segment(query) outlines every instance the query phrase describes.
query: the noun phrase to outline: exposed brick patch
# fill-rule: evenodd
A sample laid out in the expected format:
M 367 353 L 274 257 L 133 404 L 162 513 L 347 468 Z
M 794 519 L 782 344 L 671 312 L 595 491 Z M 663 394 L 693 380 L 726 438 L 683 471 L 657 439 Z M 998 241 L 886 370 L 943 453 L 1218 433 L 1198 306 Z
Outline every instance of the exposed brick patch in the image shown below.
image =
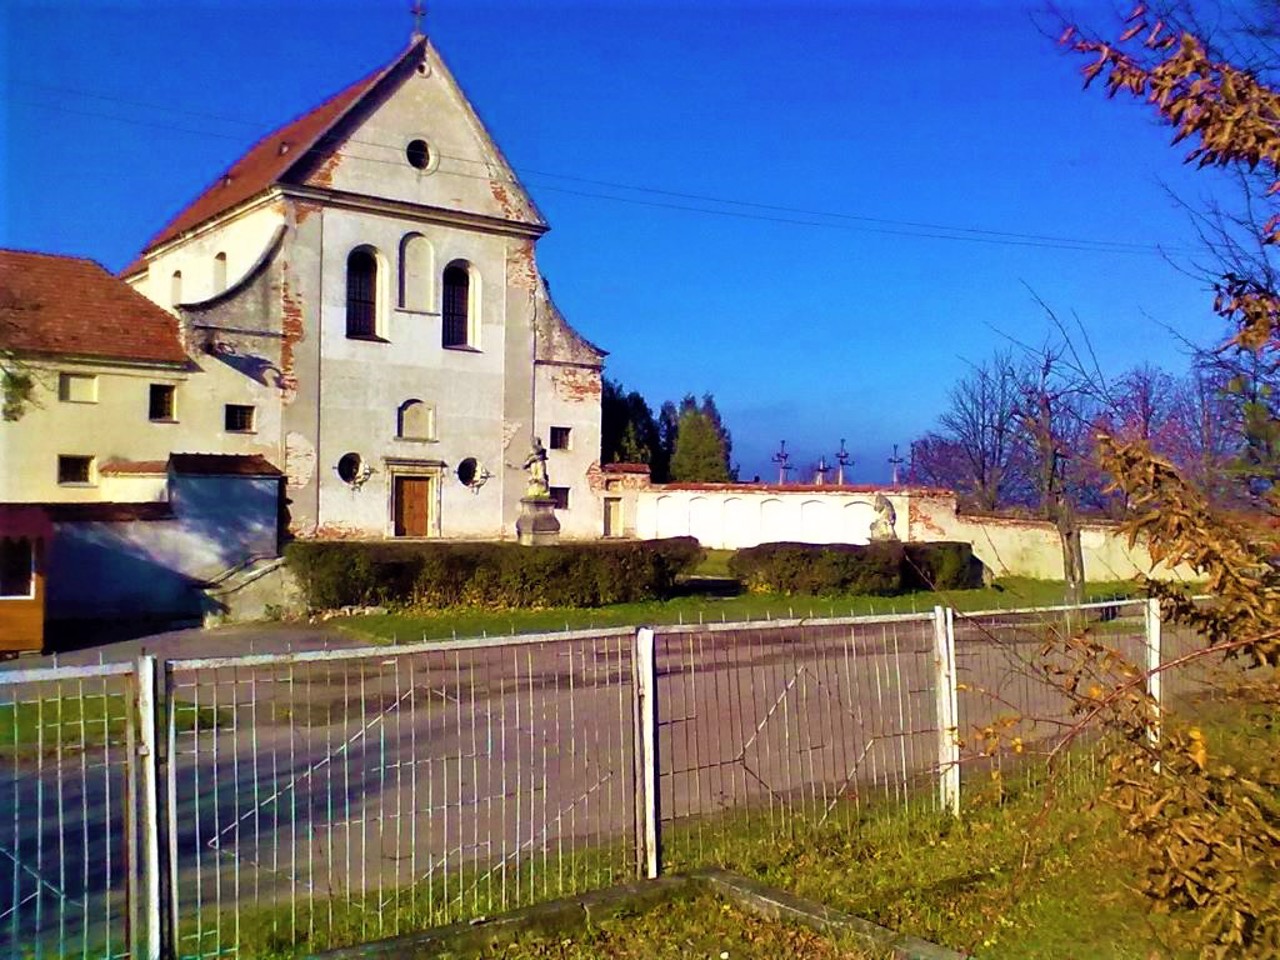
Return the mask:
M 507 262 L 508 285 L 527 292 L 536 292 L 538 285 L 538 276 L 533 241 L 529 239 L 512 240 L 508 245 Z
M 595 461 L 588 469 L 586 475 L 589 487 L 593 492 L 610 491 L 634 491 L 647 490 L 651 488 L 649 468 L 647 464 L 608 464 L 603 467 Z
M 304 312 L 302 298 L 292 288 L 289 271 L 289 263 L 281 263 L 281 280 L 280 287 L 282 338 L 280 352 L 282 402 L 289 405 L 296 396 L 298 383 L 294 363 L 294 347 L 305 337 Z
M 599 369 L 573 366 L 552 367 L 552 380 L 557 397 L 567 402 L 576 403 L 598 401 L 602 394 L 602 383 Z
M 308 183 L 313 186 L 326 187 L 331 186 L 334 176 L 344 159 L 341 151 L 334 149 L 325 159 L 308 179 Z

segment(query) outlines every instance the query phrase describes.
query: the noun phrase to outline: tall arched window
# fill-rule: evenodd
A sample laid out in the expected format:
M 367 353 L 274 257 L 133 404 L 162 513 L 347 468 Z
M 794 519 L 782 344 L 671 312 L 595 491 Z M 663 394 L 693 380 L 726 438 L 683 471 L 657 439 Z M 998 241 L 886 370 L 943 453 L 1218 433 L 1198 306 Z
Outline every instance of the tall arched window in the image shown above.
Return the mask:
M 350 338 L 371 338 L 377 335 L 377 307 L 378 261 L 374 252 L 368 248 L 358 248 L 350 252 L 347 263 L 347 288 L 346 336 Z
M 442 344 L 445 348 L 470 346 L 470 318 L 471 298 L 469 265 L 464 261 L 452 261 L 444 270 L 442 282 L 443 293 L 442 304 Z
M 181 302 L 182 294 L 182 275 L 181 271 L 174 271 L 171 278 L 170 291 L 170 300 L 171 306 L 176 306 Z
M 413 233 L 403 236 L 400 246 L 399 303 L 400 308 L 424 313 L 430 311 L 433 268 L 433 255 L 430 243 L 422 234 Z
M 213 290 L 215 294 L 224 291 L 227 286 L 227 256 L 225 252 L 219 252 L 214 256 L 213 273 Z

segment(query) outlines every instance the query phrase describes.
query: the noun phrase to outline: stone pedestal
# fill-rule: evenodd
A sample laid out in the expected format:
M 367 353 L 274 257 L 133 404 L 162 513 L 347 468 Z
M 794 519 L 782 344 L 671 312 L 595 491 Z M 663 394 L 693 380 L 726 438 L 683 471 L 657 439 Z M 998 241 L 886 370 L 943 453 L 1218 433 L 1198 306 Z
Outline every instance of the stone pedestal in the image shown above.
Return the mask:
M 548 497 L 526 496 L 520 500 L 522 506 L 521 513 L 516 522 L 517 541 L 524 545 L 544 545 L 557 543 L 561 525 L 554 513 L 554 500 Z

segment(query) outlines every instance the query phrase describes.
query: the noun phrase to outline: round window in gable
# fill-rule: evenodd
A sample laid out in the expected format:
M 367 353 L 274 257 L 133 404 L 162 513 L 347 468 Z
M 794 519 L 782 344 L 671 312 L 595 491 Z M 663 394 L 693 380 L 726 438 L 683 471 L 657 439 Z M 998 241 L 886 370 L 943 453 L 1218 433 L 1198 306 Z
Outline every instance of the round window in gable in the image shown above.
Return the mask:
M 475 458 L 468 457 L 461 461 L 458 466 L 456 472 L 458 478 L 461 483 L 467 486 L 471 486 L 474 482 L 476 478 L 478 465 Z
M 349 484 L 354 483 L 361 474 L 362 461 L 360 455 L 353 452 L 342 455 L 337 466 L 337 473 L 342 481 Z
M 426 141 L 421 139 L 415 139 L 409 143 L 406 149 L 406 157 L 411 166 L 419 170 L 425 170 L 431 165 L 432 157 L 430 149 Z

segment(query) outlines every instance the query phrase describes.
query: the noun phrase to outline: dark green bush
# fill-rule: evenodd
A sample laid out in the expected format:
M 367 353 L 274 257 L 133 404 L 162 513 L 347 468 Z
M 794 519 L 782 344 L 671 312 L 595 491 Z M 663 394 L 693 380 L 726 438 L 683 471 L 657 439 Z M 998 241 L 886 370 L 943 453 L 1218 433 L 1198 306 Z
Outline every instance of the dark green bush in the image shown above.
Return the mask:
M 694 538 L 675 538 L 666 540 L 578 543 L 528 548 L 509 543 L 424 543 L 325 541 L 295 541 L 286 548 L 287 562 L 298 578 L 311 608 L 322 609 L 374 603 L 403 606 L 584 607 L 659 598 L 670 594 L 677 576 L 698 564 L 703 552 Z
M 729 570 L 751 591 L 815 595 L 848 594 L 892 595 L 914 590 L 957 589 L 981 585 L 981 565 L 973 558 L 970 545 L 962 543 L 930 543 L 908 544 L 884 542 L 865 545 L 837 544 L 771 543 L 737 551 L 729 562 Z
M 889 595 L 902 592 L 903 545 L 896 543 L 879 543 L 866 545 L 834 544 L 772 543 L 737 551 L 728 564 L 730 571 L 751 591 L 814 595 L 848 593 Z
M 980 588 L 983 584 L 983 568 L 981 563 L 973 554 L 971 545 L 963 542 L 928 542 L 905 544 L 904 584 L 908 590 L 947 590 Z

